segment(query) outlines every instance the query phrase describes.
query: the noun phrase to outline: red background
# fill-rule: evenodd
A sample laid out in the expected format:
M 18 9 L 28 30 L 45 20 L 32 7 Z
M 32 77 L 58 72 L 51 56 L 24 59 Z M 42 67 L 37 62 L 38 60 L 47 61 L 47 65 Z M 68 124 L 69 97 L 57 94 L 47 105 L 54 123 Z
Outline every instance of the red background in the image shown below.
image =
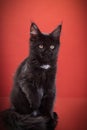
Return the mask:
M 55 105 L 55 109 L 58 113 L 59 111 L 60 120 L 59 125 L 56 130 L 83 130 L 87 129 L 85 124 L 87 115 L 86 109 L 87 105 L 87 84 L 86 79 L 87 81 L 86 60 L 86 50 L 87 46 L 86 37 L 87 33 L 86 32 L 86 26 L 87 22 L 86 15 L 86 4 L 87 6 L 86 0 L 42 0 L 44 1 L 38 0 L 1 0 L 0 3 L 1 17 L 1 21 L 0 25 L 1 29 L 0 36 L 0 43 L 1 49 L 0 54 L 1 52 L 0 63 L 0 104 L 1 108 L 0 109 L 2 110 L 8 107 L 9 101 L 8 96 L 9 98 L 10 94 L 12 88 L 14 73 L 16 69 L 22 60 L 28 55 L 29 51 L 29 29 L 31 21 L 35 22 L 38 25 L 42 32 L 50 32 L 63 20 L 63 24 L 61 36 L 61 43 L 58 61 L 58 71 L 56 79 L 57 89 L 57 96 Z

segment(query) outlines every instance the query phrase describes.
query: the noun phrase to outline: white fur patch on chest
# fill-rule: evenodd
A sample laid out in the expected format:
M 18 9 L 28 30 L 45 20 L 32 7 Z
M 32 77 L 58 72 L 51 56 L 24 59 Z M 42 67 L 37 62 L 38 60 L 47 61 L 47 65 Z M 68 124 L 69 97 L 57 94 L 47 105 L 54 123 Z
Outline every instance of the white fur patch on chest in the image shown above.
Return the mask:
M 48 65 L 45 65 L 39 66 L 44 69 L 49 69 L 51 66 L 47 64 Z

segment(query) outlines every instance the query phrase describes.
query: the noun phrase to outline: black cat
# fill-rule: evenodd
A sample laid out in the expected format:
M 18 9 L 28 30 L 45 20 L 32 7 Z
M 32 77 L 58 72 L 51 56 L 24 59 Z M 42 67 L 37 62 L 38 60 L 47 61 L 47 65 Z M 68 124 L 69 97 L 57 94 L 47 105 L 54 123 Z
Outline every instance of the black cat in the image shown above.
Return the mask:
M 28 57 L 22 62 L 17 71 L 14 80 L 14 84 L 13 89 L 11 95 L 11 105 L 12 103 L 11 109 L 7 110 L 4 114 L 4 118 L 6 123 L 9 128 L 9 129 L 18 130 L 52 130 L 56 127 L 57 121 L 58 118 L 56 113 L 54 112 L 53 111 L 54 101 L 56 92 L 55 87 L 55 80 L 57 65 L 57 56 L 60 44 L 60 34 L 62 25 L 60 25 L 51 33 L 47 34 L 41 33 L 41 32 L 35 23 L 32 23 L 30 29 L 30 52 L 29 57 Z

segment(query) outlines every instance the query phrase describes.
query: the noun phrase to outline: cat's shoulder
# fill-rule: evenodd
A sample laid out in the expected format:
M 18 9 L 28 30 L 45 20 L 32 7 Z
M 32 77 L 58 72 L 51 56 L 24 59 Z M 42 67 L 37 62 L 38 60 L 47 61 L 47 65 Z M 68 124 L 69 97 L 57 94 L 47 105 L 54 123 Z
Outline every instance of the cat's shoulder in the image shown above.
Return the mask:
M 24 73 L 28 72 L 29 68 L 29 57 L 25 59 L 24 59 L 19 66 L 16 71 L 15 77 L 16 75 L 16 77 L 20 75 L 21 74 L 26 74 Z

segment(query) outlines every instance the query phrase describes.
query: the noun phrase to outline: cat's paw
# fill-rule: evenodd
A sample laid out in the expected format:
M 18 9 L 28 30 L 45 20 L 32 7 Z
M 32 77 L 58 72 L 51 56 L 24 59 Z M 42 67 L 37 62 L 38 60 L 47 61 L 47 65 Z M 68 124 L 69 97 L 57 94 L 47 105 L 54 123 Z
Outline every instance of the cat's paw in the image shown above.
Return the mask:
M 53 112 L 53 118 L 50 118 L 49 122 L 47 124 L 47 130 L 54 130 L 56 126 L 58 123 L 58 116 L 56 112 Z
M 55 112 L 53 112 L 53 118 L 56 120 L 60 119 L 59 118 L 58 114 Z
M 40 112 L 36 110 L 32 112 L 31 115 L 31 116 L 35 117 L 40 115 Z

